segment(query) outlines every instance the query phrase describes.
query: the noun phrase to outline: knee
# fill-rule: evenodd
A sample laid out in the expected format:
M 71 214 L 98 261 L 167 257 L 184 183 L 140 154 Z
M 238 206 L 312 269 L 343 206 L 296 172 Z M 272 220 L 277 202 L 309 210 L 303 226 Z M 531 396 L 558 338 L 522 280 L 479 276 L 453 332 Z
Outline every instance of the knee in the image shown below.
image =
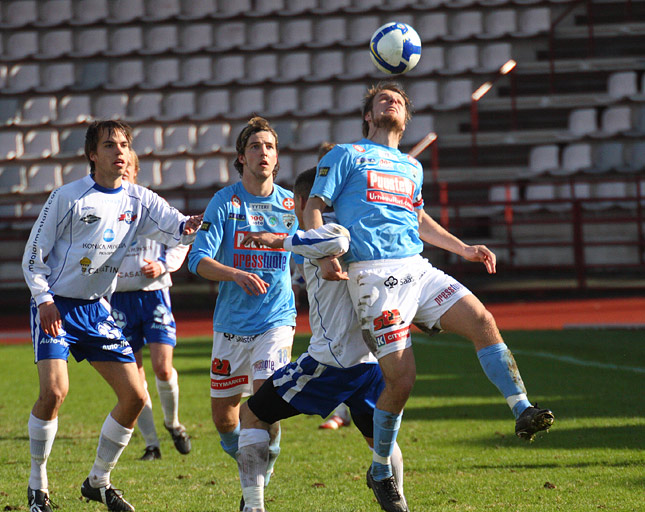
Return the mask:
M 51 388 L 44 391 L 42 391 L 39 397 L 39 401 L 44 408 L 50 411 L 55 412 L 60 408 L 66 397 L 67 393 L 67 389 L 55 388 Z
M 403 372 L 393 378 L 386 379 L 386 386 L 391 389 L 393 393 L 401 397 L 408 397 L 412 391 L 416 378 L 416 372 Z
M 212 409 L 212 416 L 213 422 L 218 432 L 224 433 L 233 431 L 236 427 L 240 421 L 238 417 L 218 410 Z
M 173 374 L 172 370 L 172 366 L 168 367 L 164 367 L 154 368 L 155 376 L 156 376 L 158 380 L 167 382 L 171 379 Z
M 147 395 L 144 388 L 142 386 L 141 389 L 133 390 L 123 401 L 126 408 L 134 414 L 138 415 L 143 409 L 147 401 Z

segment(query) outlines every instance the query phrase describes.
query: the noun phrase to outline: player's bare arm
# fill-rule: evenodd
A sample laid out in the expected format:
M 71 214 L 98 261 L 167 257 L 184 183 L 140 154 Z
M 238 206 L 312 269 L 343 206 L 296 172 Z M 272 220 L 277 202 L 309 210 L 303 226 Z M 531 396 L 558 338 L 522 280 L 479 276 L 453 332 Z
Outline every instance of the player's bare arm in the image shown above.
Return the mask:
M 197 266 L 197 273 L 202 277 L 214 281 L 233 281 L 245 291 L 249 295 L 259 295 L 264 294 L 268 291 L 269 284 L 255 274 L 247 272 L 224 265 L 209 257 L 204 257 L 199 262 Z
M 186 236 L 196 233 L 199 229 L 202 223 L 203 217 L 203 212 L 202 214 L 190 216 L 186 222 L 182 234 Z
M 38 306 L 41 326 L 46 334 L 50 336 L 55 337 L 61 333 L 62 327 L 62 322 L 59 311 L 54 302 L 44 302 Z
M 420 238 L 425 242 L 435 246 L 454 253 L 469 261 L 483 263 L 490 274 L 496 273 L 496 257 L 494 253 L 484 245 L 471 245 L 466 244 L 450 233 L 446 230 L 433 219 L 422 209 L 418 213 Z
M 240 245 L 245 246 L 251 243 L 259 244 L 276 249 L 282 249 L 284 246 L 284 236 L 264 231 L 247 233 L 243 239 Z

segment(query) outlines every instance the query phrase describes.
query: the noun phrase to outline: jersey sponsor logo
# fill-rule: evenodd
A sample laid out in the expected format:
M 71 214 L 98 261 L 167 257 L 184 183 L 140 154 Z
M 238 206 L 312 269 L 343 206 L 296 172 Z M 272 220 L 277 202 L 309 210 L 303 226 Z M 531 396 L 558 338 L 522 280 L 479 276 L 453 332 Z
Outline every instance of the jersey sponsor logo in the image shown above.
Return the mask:
M 237 213 L 231 212 L 230 214 L 229 212 L 228 219 L 230 219 L 240 221 L 246 221 L 246 215 L 241 213 Z
M 358 157 L 355 161 L 356 165 L 361 165 L 365 164 L 370 165 L 374 165 L 377 163 L 377 159 L 373 158 L 365 157 Z
M 46 337 L 39 340 L 38 344 L 41 345 L 52 344 L 56 344 L 60 345 L 64 347 L 69 347 L 69 343 L 63 339 L 61 338 L 66 335 L 66 331 L 62 331 L 59 335 L 58 337 L 54 338 L 50 337 Z
M 331 167 L 320 167 L 318 170 L 318 176 L 324 177 L 328 175 L 330 168 Z
M 368 189 L 372 189 L 392 193 L 402 194 L 409 197 L 411 202 L 414 192 L 414 182 L 408 178 L 400 176 L 394 176 L 390 174 L 377 172 L 378 171 L 368 171 Z
M 115 237 L 115 234 L 113 230 L 111 229 L 106 229 L 103 234 L 103 239 L 104 241 L 109 242 L 113 241 Z
M 241 202 L 240 198 L 236 195 L 233 195 L 231 198 L 231 202 L 233 206 L 233 207 L 240 208 L 241 206 Z
M 271 204 L 259 203 L 248 203 L 246 206 L 248 211 L 270 211 L 272 210 L 272 206 Z
M 214 375 L 227 376 L 231 376 L 231 368 L 230 361 L 225 359 L 223 360 L 219 358 L 213 358 L 211 365 L 211 371 Z
M 454 283 L 446 288 L 441 292 L 435 296 L 433 300 L 438 304 L 436 305 L 442 305 L 445 301 L 449 299 L 461 289 L 462 285 L 458 283 Z
M 409 162 L 411 162 L 414 166 L 419 165 L 419 163 L 415 158 L 410 155 L 406 155 Z
M 395 194 L 387 193 L 379 191 L 369 191 L 368 189 L 366 196 L 367 202 L 381 203 L 395 205 L 411 211 L 414 209 L 413 204 L 410 198 L 401 196 Z
M 130 224 L 136 220 L 138 215 L 133 213 L 132 211 L 126 211 L 118 216 L 118 221 L 123 221 L 127 223 L 125 224 Z
M 265 252 L 258 254 L 234 254 L 233 261 L 233 267 L 236 268 L 249 269 L 278 270 L 284 271 L 288 269 L 288 255 L 283 253 L 278 253 Z
M 228 379 L 220 380 L 211 379 L 211 389 L 220 390 L 233 388 L 240 385 L 244 385 L 248 384 L 248 375 L 233 377 Z
M 375 318 L 373 322 L 374 326 L 374 330 L 376 331 L 395 325 L 401 324 L 403 321 L 401 317 L 400 313 L 398 309 L 394 309 L 392 310 L 387 310 L 382 312 L 381 316 Z
M 293 214 L 284 214 L 283 217 L 283 222 L 285 226 L 287 229 L 291 229 L 295 223 L 297 217 Z
M 377 347 L 381 347 L 387 344 L 394 343 L 399 341 L 406 340 L 410 335 L 410 327 L 406 325 L 406 327 L 380 335 L 376 337 L 376 343 Z
M 282 202 L 283 207 L 288 210 L 293 210 L 295 207 L 295 202 L 293 198 L 289 197 L 286 197 Z
M 92 260 L 87 257 L 83 257 L 79 262 L 81 266 L 82 272 L 82 274 L 85 274 L 88 270 L 92 262 Z
M 392 161 L 382 158 L 379 161 L 379 167 L 383 169 L 393 170 L 394 168 L 394 164 Z
M 117 309 L 113 308 L 111 312 L 112 318 L 113 318 L 116 325 L 121 329 L 123 329 L 127 324 L 127 317 L 125 313 Z M 121 276 L 121 274 L 118 275 Z
M 274 249 L 264 245 L 253 242 L 248 242 L 244 245 L 241 244 L 245 236 L 251 232 L 247 231 L 236 231 L 234 241 L 234 249 L 239 250 L 245 250 L 268 251 L 277 251 L 284 252 L 284 249 Z M 272 233 L 283 238 L 285 238 L 289 235 L 286 233 Z
M 172 314 L 166 305 L 162 304 L 158 304 L 155 309 L 153 313 L 153 321 L 158 324 L 163 324 L 161 325 L 167 326 L 171 324 L 174 320 Z
M 101 218 L 97 216 L 92 214 L 88 214 L 80 218 L 81 221 L 85 223 L 90 224 L 97 222 Z
M 211 225 L 211 223 L 209 222 L 202 222 L 202 224 L 200 228 L 201 231 L 206 231 L 206 232 L 210 229 Z
M 354 149 L 355 150 L 361 153 L 363 153 L 366 151 L 364 147 L 356 144 L 353 144 L 352 146 Z
M 391 289 L 395 287 L 398 283 L 398 281 L 394 276 L 390 276 L 384 281 L 384 285 L 388 288 Z
M 396 159 L 396 156 L 390 152 L 386 150 L 379 149 L 378 151 L 377 149 L 377 153 L 380 157 L 388 159 Z
M 114 267 L 106 264 L 101 267 L 96 268 L 91 266 L 92 260 L 87 257 L 83 257 L 79 262 L 81 269 L 82 275 L 88 275 L 86 276 L 102 273 L 109 273 L 118 274 L 118 267 Z
M 265 222 L 263 215 L 259 214 L 250 214 L 249 213 L 248 218 L 249 225 L 254 226 L 263 226 Z
M 275 227 L 278 223 L 278 219 L 277 217 L 272 215 L 268 217 L 267 222 L 270 226 Z

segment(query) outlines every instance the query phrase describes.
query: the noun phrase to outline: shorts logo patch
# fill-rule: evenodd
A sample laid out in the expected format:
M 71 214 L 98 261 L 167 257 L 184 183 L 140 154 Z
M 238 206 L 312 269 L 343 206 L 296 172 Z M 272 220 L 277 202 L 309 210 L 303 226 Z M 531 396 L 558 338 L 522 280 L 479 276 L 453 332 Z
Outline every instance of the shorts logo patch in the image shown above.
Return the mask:
M 385 345 L 407 339 L 410 335 L 410 330 L 409 326 L 398 330 L 389 332 L 382 335 L 376 336 L 376 343 L 377 347 L 381 347 Z
M 230 376 L 231 372 L 231 366 L 229 360 L 222 360 L 218 358 L 213 358 L 211 366 L 211 372 L 215 375 Z
M 458 283 L 454 283 L 446 288 L 436 296 L 435 295 L 434 300 L 439 306 L 447 300 L 459 291 L 463 286 Z
M 211 389 L 220 390 L 233 388 L 237 386 L 244 385 L 248 384 L 248 376 L 244 375 L 244 376 L 234 377 L 227 379 L 218 381 L 211 378 Z
M 382 312 L 381 316 L 374 319 L 374 332 L 391 326 L 400 324 L 403 322 L 400 313 L 398 309 L 391 310 L 387 310 Z
M 384 284 L 388 289 L 392 289 L 393 288 L 398 284 L 398 280 L 394 277 L 393 276 L 389 276 L 384 283 Z

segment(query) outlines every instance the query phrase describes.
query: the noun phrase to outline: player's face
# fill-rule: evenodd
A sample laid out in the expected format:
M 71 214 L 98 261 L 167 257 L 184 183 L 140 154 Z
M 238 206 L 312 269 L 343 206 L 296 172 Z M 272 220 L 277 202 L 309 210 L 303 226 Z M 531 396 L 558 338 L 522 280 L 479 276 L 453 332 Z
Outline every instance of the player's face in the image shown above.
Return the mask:
M 137 172 L 136 169 L 135 164 L 133 159 L 130 159 L 125 171 L 123 175 L 123 180 L 124 180 L 130 183 L 136 183 Z
M 263 181 L 273 178 L 273 172 L 278 160 L 278 154 L 274 136 L 271 132 L 265 131 L 261 131 L 253 134 L 249 137 L 244 153 L 238 157 L 239 161 L 243 164 L 243 175 L 249 174 L 256 179 Z
M 371 111 L 367 113 L 366 120 L 373 123 L 377 127 L 395 127 L 402 131 L 405 129 L 406 107 L 404 98 L 397 92 L 390 90 L 383 90 L 376 94 L 373 100 Z
M 96 150 L 89 155 L 95 166 L 95 178 L 99 184 L 109 186 L 109 182 L 114 182 L 120 180 L 125 173 L 130 159 L 130 145 L 125 134 L 119 130 L 104 130 L 100 135 Z

